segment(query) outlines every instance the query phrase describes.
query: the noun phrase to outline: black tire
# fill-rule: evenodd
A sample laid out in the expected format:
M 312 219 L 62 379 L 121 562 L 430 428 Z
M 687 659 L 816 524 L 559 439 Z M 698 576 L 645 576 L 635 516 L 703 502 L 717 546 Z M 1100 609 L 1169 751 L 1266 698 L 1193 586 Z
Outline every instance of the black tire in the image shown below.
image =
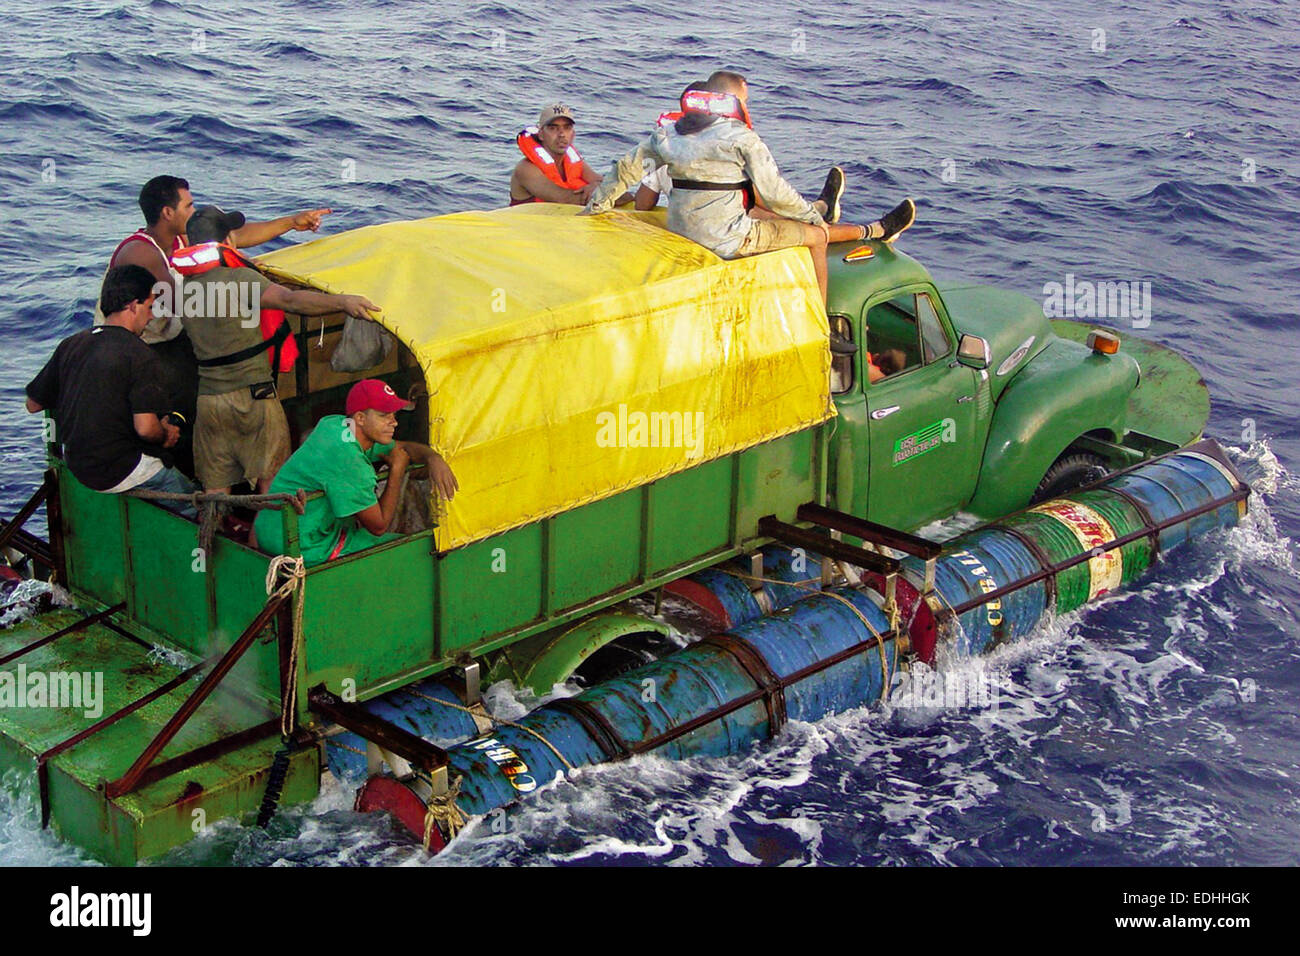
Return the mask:
M 1031 500 L 1031 505 L 1064 495 L 1073 490 L 1101 479 L 1111 470 L 1106 460 L 1097 455 L 1086 452 L 1071 452 L 1067 451 L 1052 464 L 1040 482 Z

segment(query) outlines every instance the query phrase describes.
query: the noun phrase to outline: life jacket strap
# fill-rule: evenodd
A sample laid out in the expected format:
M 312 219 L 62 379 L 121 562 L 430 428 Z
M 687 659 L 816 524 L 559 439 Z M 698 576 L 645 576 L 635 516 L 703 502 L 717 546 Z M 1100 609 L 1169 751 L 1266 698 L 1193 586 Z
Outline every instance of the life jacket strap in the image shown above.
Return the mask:
M 266 352 L 268 348 L 276 348 L 276 364 L 273 368 L 273 372 L 278 370 L 279 348 L 289 336 L 291 332 L 289 325 L 286 321 L 278 327 L 271 336 L 255 345 L 224 356 L 198 360 L 197 365 L 202 368 L 222 367 L 243 361 Z

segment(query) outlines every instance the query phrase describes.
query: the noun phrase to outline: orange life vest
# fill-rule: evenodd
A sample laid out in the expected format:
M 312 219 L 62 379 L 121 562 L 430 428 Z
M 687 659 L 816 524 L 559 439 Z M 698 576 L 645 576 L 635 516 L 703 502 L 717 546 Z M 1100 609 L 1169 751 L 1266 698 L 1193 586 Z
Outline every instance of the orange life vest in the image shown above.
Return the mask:
M 560 176 L 559 165 L 547 150 L 541 144 L 536 127 L 527 127 L 518 134 L 516 141 L 520 150 L 527 159 L 542 171 L 545 176 L 559 186 L 574 190 L 580 189 L 589 184 L 582 178 L 583 158 L 572 144 L 566 149 L 564 161 L 564 175 Z M 528 201 L 511 199 L 512 205 Z M 541 198 L 533 197 L 531 201 L 544 202 Z
M 684 93 L 681 99 L 681 106 L 684 112 L 701 114 L 735 119 L 743 122 L 752 130 L 753 124 L 745 106 L 738 97 L 732 94 L 700 90 L 693 90 Z
M 231 268 L 255 268 L 253 263 L 228 244 L 213 241 L 197 244 L 178 249 L 171 257 L 172 266 L 185 277 L 198 276 L 219 266 Z M 259 309 L 259 325 L 263 340 L 269 346 L 266 350 L 268 360 L 273 370 L 280 373 L 292 371 L 299 356 L 299 350 L 283 310 L 263 308 Z M 261 349 L 255 348 L 251 350 L 246 349 L 226 356 L 198 361 L 200 368 L 232 364 L 250 357 Z
M 673 125 L 680 119 L 685 116 L 685 112 L 681 111 L 674 111 L 661 113 L 657 121 L 657 126 L 662 127 L 668 127 Z

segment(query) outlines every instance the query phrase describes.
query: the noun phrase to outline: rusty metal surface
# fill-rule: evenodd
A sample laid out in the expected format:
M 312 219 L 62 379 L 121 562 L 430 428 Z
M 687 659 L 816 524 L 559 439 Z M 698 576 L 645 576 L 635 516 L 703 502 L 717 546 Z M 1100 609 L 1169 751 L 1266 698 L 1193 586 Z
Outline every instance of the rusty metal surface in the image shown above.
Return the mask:
M 227 675 L 286 599 L 279 595 L 273 595 L 262 610 L 178 710 L 151 741 L 125 774 L 105 785 L 105 793 L 110 799 L 131 792 L 137 788 L 147 768 Z
M 900 567 L 899 561 L 798 527 L 779 520 L 771 515 L 759 520 L 759 532 L 790 546 L 803 548 L 833 559 L 847 562 L 851 564 L 884 574 L 896 573 Z
M 310 710 L 408 761 L 417 769 L 431 771 L 444 767 L 447 762 L 446 751 L 406 730 L 369 712 L 357 704 L 345 701 L 322 688 L 316 688 L 308 696 Z
M 28 644 L 0 658 L 0 667 L 51 643 L 64 636 L 76 633 L 98 623 L 108 617 L 125 609 L 125 603 L 115 605 L 95 614 L 89 615 L 77 622 Z

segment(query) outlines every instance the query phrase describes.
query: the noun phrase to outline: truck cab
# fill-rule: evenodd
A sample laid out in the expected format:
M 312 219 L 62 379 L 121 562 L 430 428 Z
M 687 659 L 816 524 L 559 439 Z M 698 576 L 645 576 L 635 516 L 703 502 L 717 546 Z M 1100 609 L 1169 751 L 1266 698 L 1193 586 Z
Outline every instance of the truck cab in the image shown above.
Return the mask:
M 828 498 L 836 508 L 894 528 L 911 529 L 963 509 L 990 518 L 1024 506 L 1043 492 L 1058 493 L 1073 480 L 1077 485 L 1129 460 L 1124 446 L 1131 400 L 1142 379 L 1138 361 L 1126 351 L 1105 352 L 1087 345 L 1075 329 L 1063 335 L 1029 296 L 967 284 L 939 285 L 918 262 L 884 243 L 832 245 L 828 316 L 832 332 L 856 344 L 856 354 L 833 357 L 832 395 L 839 414 L 829 446 Z M 902 355 L 902 368 L 870 382 L 869 358 L 893 350 Z M 1103 336 L 1102 348 L 1117 335 Z

